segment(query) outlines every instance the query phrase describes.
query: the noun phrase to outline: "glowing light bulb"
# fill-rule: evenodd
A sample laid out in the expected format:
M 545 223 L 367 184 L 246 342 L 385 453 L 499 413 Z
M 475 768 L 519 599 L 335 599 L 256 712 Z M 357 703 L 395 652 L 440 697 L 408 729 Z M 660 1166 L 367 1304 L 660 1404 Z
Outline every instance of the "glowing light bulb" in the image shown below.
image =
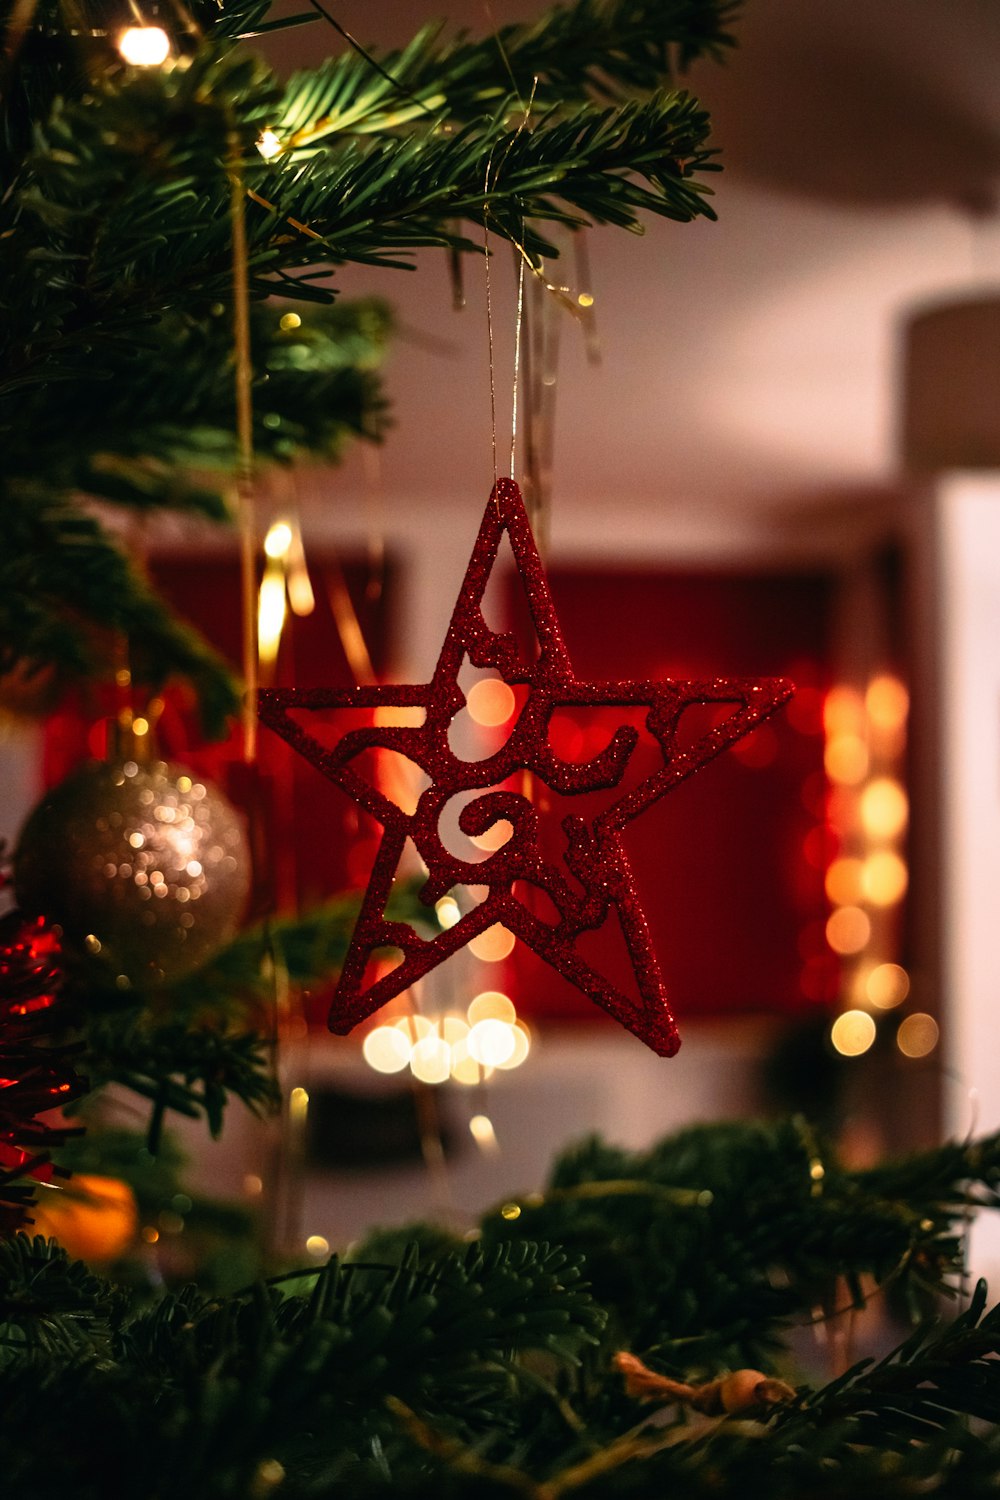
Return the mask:
M 451 1050 L 447 1043 L 436 1033 L 432 1033 L 421 1040 L 412 1048 L 409 1061 L 411 1071 L 418 1080 L 427 1084 L 440 1084 L 448 1079 L 451 1068 Z
M 863 828 L 869 837 L 887 839 L 895 837 L 905 829 L 908 818 L 908 800 L 905 790 L 899 782 L 889 777 L 881 777 L 872 781 L 861 794 L 859 811 Z
M 903 683 L 891 675 L 879 675 L 870 682 L 865 697 L 865 706 L 871 720 L 878 728 L 886 730 L 897 730 L 905 723 L 909 708 L 909 695 Z
M 286 616 L 286 595 L 284 578 L 279 570 L 267 570 L 260 584 L 258 607 L 258 648 L 261 661 L 269 663 L 276 659 L 282 631 Z
M 856 785 L 862 781 L 867 773 L 869 761 L 867 746 L 859 736 L 852 734 L 837 734 L 828 741 L 824 754 L 824 766 L 831 780 L 842 785 Z
M 485 1080 L 488 1072 L 470 1055 L 466 1039 L 459 1039 L 451 1045 L 450 1074 L 455 1081 L 466 1086 L 474 1086 Z
M 282 315 L 279 321 L 279 328 L 283 331 L 292 331 L 298 329 L 302 323 L 302 319 L 299 314 L 290 311 Z
M 385 1074 L 392 1074 L 403 1070 L 410 1061 L 411 1044 L 405 1035 L 394 1027 L 388 1026 L 379 1026 L 368 1033 L 363 1042 L 362 1051 L 365 1060 L 375 1071 Z
M 440 926 L 444 929 L 448 929 L 456 925 L 461 920 L 462 912 L 457 902 L 452 896 L 446 896 L 439 899 L 435 904 L 435 911 Z
M 833 912 L 826 925 L 827 941 L 834 952 L 843 955 L 853 954 L 861 951 L 868 943 L 871 933 L 871 923 L 867 915 L 861 908 L 853 906 L 844 906 Z
M 509 1028 L 515 1046 L 510 1057 L 505 1061 L 496 1063 L 497 1068 L 507 1071 L 519 1067 L 526 1059 L 530 1050 L 530 1037 L 524 1023 L 518 1021 Z
M 158 26 L 135 26 L 124 29 L 119 35 L 117 44 L 121 57 L 132 66 L 145 67 L 158 66 L 165 62 L 170 53 L 170 40 L 166 32 Z
M 514 713 L 516 706 L 514 694 L 507 683 L 499 679 L 482 679 L 472 686 L 466 698 L 467 709 L 472 720 L 483 727 L 495 727 L 506 723 Z
M 293 534 L 290 525 L 285 521 L 279 521 L 272 524 L 267 533 L 263 544 L 265 554 L 272 559 L 280 559 L 287 554 L 292 542 Z
M 305 1244 L 305 1248 L 308 1254 L 315 1258 L 319 1258 L 328 1254 L 330 1249 L 329 1241 L 322 1235 L 314 1234 L 307 1237 Z
M 469 948 L 474 957 L 484 962 L 499 962 L 509 956 L 515 944 L 515 936 L 500 924 L 495 924 L 470 941 Z
M 469 1022 L 473 1025 L 486 1020 L 497 1020 L 509 1025 L 516 1021 L 516 1011 L 511 999 L 501 992 L 488 990 L 477 995 L 470 1004 L 467 1011 Z
M 897 854 L 887 849 L 871 854 L 864 862 L 861 874 L 861 881 L 864 897 L 875 906 L 890 906 L 899 902 L 905 894 L 908 883 L 908 871 L 905 861 Z
M 876 1027 L 872 1018 L 867 1012 L 859 1010 L 849 1010 L 840 1015 L 834 1022 L 830 1034 L 830 1041 L 835 1050 L 842 1056 L 851 1057 L 862 1055 L 872 1046 L 876 1035 Z
M 491 1154 L 499 1152 L 499 1145 L 493 1124 L 488 1115 L 478 1114 L 471 1117 L 469 1121 L 469 1130 L 480 1149 Z
M 825 891 L 830 901 L 836 905 L 846 905 L 855 903 L 860 899 L 862 892 L 862 860 L 855 858 L 846 857 L 836 859 L 828 868 L 825 879 Z
M 282 143 L 272 128 L 266 128 L 257 139 L 256 144 L 258 151 L 265 160 L 270 160 L 280 153 L 282 149 Z
M 494 1019 L 486 1019 L 476 1023 L 471 1030 L 466 1043 L 470 1055 L 478 1062 L 486 1066 L 501 1067 L 513 1057 L 516 1046 L 514 1029 L 509 1023 Z

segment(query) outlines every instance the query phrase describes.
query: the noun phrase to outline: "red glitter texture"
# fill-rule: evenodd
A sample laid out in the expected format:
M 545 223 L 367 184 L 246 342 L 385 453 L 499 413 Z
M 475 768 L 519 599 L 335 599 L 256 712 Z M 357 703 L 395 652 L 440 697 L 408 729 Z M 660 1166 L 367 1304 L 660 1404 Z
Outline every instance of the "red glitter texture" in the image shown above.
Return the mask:
M 329 1016 L 330 1029 L 343 1035 L 492 925 L 501 924 L 661 1056 L 678 1050 L 678 1034 L 621 837 L 625 825 L 752 729 L 792 695 L 785 679 L 730 678 L 588 682 L 575 677 L 518 487 L 511 479 L 499 479 L 490 497 L 433 677 L 427 684 L 366 687 L 349 690 L 268 690 L 260 694 L 260 718 L 376 819 L 384 831 Z M 561 821 L 566 844 L 560 864 L 542 855 L 538 810 L 526 796 L 503 785 L 527 772 L 555 793 L 568 796 L 617 789 L 640 736 L 635 726 L 621 725 L 601 754 L 581 764 L 562 761 L 549 745 L 549 721 L 559 709 L 647 707 L 646 725 L 662 752 L 662 767 L 606 805 L 590 823 L 572 814 Z M 455 756 L 449 743 L 448 727 L 467 702 L 457 677 L 467 655 L 474 667 L 495 670 L 508 684 L 528 689 L 510 736 L 496 753 L 472 763 Z M 407 838 L 411 840 L 429 873 L 420 897 L 429 907 L 457 886 L 489 887 L 487 896 L 449 929 L 427 939 L 406 924 L 385 920 L 385 909 Z M 521 576 L 538 642 L 538 659 L 525 664 L 513 633 L 491 631 L 482 616 L 482 598 L 505 531 Z M 291 717 L 291 710 L 422 708 L 425 722 L 415 727 L 378 726 L 347 731 L 333 749 L 321 743 Z M 356 771 L 354 758 L 373 748 L 397 751 L 421 768 L 430 780 L 411 816 Z M 618 916 L 637 984 L 638 1000 L 625 995 L 581 957 L 577 945 L 581 936 Z M 443 847 L 438 818 L 453 796 L 482 792 L 463 807 L 458 826 L 473 838 L 504 818 L 514 827 L 508 842 L 482 862 L 466 862 Z M 677 728 L 684 710 L 695 704 L 734 705 L 733 712 L 692 745 L 677 746 Z M 403 961 L 364 987 L 371 955 L 388 947 L 400 949 Z M 515 889 L 516 882 L 543 892 L 558 918 L 541 921 Z
M 29 919 L 14 911 L 0 920 L 0 1237 L 32 1222 L 28 1212 L 35 1193 L 31 1179 L 49 1182 L 56 1171 L 51 1165 L 47 1151 L 82 1131 L 44 1119 L 45 1113 L 73 1101 L 87 1087 L 70 1062 L 81 1047 L 57 1039 L 67 1024 L 66 1005 L 62 999 L 59 940 L 42 918 Z

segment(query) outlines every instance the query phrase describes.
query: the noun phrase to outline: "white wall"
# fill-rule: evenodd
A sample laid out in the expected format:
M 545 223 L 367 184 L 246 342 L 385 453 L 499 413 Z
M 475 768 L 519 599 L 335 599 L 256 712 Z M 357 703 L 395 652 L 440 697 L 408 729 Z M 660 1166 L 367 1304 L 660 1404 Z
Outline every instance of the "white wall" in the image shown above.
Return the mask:
M 939 482 L 936 500 L 939 559 L 942 693 L 940 734 L 943 832 L 943 912 L 944 956 L 943 1037 L 949 1070 L 944 1099 L 946 1131 L 956 1136 L 1000 1129 L 1000 472 L 949 475 Z M 1000 1275 L 1000 1221 L 984 1215 L 973 1234 L 972 1269 L 996 1281 Z

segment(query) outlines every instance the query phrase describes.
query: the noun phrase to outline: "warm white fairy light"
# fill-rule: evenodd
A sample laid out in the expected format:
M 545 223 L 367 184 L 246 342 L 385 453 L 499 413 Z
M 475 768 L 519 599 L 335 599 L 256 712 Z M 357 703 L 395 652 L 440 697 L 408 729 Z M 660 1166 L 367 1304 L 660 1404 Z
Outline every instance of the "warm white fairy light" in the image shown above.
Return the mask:
M 125 29 L 119 34 L 117 44 L 120 55 L 131 66 L 144 67 L 159 66 L 165 62 L 170 53 L 170 40 L 168 34 L 159 26 L 133 26 Z
M 468 1018 L 452 1012 L 433 1019 L 419 1014 L 401 1016 L 373 1028 L 365 1037 L 361 1050 L 365 1061 L 374 1071 L 384 1074 L 399 1073 L 408 1068 L 421 1083 L 436 1085 L 450 1081 L 470 1088 L 486 1082 L 497 1068 L 509 1072 L 524 1063 L 532 1046 L 529 1028 L 519 1021 L 510 998 L 497 991 L 485 991 L 475 997 L 469 1008 Z
M 273 129 L 267 128 L 261 132 L 256 142 L 257 149 L 262 157 L 266 160 L 272 159 L 282 151 L 282 142 Z
M 521 1066 L 526 1059 L 530 1050 L 530 1035 L 523 1022 L 517 1021 L 509 1029 L 513 1044 L 513 1050 L 509 1058 L 496 1064 L 499 1069 L 509 1071 Z
M 401 1032 L 390 1026 L 380 1026 L 369 1032 L 364 1041 L 362 1049 L 365 1060 L 375 1071 L 386 1074 L 396 1073 L 406 1068 L 410 1059 L 411 1043 Z
M 469 1130 L 479 1148 L 486 1154 L 496 1154 L 499 1150 L 499 1145 L 493 1124 L 489 1116 L 482 1114 L 476 1114 L 469 1119 Z
M 844 1012 L 836 1018 L 831 1028 L 830 1040 L 835 1050 L 841 1055 L 847 1057 L 859 1056 L 869 1050 L 875 1040 L 876 1034 L 875 1024 L 869 1012 L 853 1009 Z
M 281 520 L 272 524 L 266 535 L 263 546 L 267 557 L 276 560 L 283 558 L 287 555 L 293 539 L 292 529 L 287 521 Z
M 419 1081 L 429 1084 L 439 1084 L 445 1082 L 450 1075 L 451 1059 L 451 1049 L 445 1040 L 434 1032 L 413 1045 L 410 1053 L 409 1064 L 412 1073 Z
M 271 664 L 276 660 L 282 631 L 286 616 L 286 594 L 284 573 L 280 566 L 267 569 L 260 585 L 258 605 L 258 646 L 260 661 L 265 664 Z
M 486 1019 L 476 1023 L 471 1029 L 468 1037 L 467 1044 L 470 1055 L 482 1065 L 496 1067 L 501 1066 L 513 1056 L 516 1044 L 512 1025 L 508 1022 L 494 1019 Z
M 512 1025 L 516 1018 L 516 1010 L 510 998 L 501 992 L 493 990 L 486 990 L 477 995 L 469 1005 L 467 1013 L 470 1024 L 474 1025 L 482 1021 L 493 1020 Z
M 435 912 L 440 926 L 444 929 L 448 929 L 456 925 L 461 920 L 462 912 L 457 902 L 452 896 L 444 896 L 435 903 Z

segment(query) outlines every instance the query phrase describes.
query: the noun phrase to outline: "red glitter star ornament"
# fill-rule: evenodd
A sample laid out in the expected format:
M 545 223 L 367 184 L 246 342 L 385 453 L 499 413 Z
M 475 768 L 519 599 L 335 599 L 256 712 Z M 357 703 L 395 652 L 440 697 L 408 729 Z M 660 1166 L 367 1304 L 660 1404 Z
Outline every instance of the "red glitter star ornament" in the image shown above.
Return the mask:
M 770 715 L 793 691 L 785 679 L 730 678 L 588 682 L 575 677 L 519 490 L 512 480 L 500 479 L 491 494 L 433 678 L 427 684 L 365 687 L 348 690 L 268 690 L 260 694 L 260 718 L 383 825 L 382 839 L 331 1008 L 330 1029 L 343 1035 L 492 925 L 501 924 L 661 1056 L 675 1054 L 680 1041 L 620 834 L 630 821 Z M 645 724 L 663 756 L 660 767 L 611 801 L 590 822 L 571 814 L 561 821 L 566 844 L 559 861 L 543 854 L 538 808 L 516 787 L 528 772 L 553 793 L 570 796 L 618 788 L 640 736 L 634 725 L 620 724 L 604 751 L 582 764 L 561 760 L 549 745 L 550 719 L 559 709 L 647 708 Z M 476 668 L 494 670 L 512 687 L 527 689 L 509 737 L 497 752 L 478 762 L 459 759 L 449 743 L 449 726 L 467 702 L 458 678 L 466 656 Z M 487 888 L 487 895 L 452 926 L 430 939 L 384 915 L 406 840 L 410 839 L 429 873 L 420 898 L 430 906 L 457 886 Z M 491 631 L 482 614 L 483 596 L 505 531 L 521 577 L 538 641 L 538 659 L 525 663 L 512 633 Z M 396 751 L 418 766 L 430 781 L 408 814 L 360 773 L 355 760 L 371 748 Z M 638 989 L 638 1001 L 623 993 L 581 956 L 578 940 L 618 916 Z M 424 721 L 350 729 L 329 749 L 291 717 L 291 710 L 405 710 Z M 475 839 L 503 819 L 513 827 L 507 842 L 480 863 L 462 860 L 443 844 L 439 819 L 451 798 L 471 794 L 458 819 L 462 832 Z M 692 745 L 677 744 L 677 727 L 684 711 L 695 703 L 733 705 L 733 711 Z M 401 962 L 365 983 L 372 956 L 390 947 L 400 951 Z M 531 888 L 547 897 L 557 919 L 544 921 L 530 909 Z

